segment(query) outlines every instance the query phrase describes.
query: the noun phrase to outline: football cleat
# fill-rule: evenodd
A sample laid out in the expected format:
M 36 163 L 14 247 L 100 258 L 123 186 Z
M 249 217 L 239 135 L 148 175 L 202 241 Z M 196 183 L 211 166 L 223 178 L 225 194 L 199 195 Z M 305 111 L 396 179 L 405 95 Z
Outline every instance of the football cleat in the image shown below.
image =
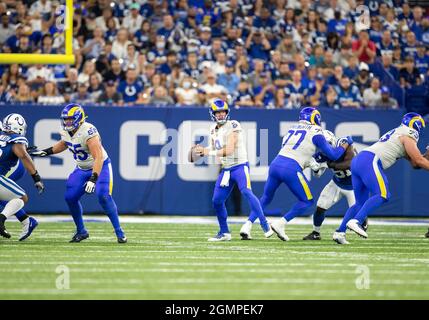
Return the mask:
M 349 244 L 350 243 L 346 240 L 346 236 L 345 232 L 334 232 L 333 236 L 333 240 L 338 244 L 342 244 L 341 245 L 345 244 Z
M 351 219 L 347 224 L 347 228 L 350 230 L 354 231 L 355 233 L 364 238 L 368 238 L 368 236 L 366 232 L 362 228 L 360 225 L 358 220 L 356 219 Z
M 362 229 L 366 232 L 368 229 L 368 218 L 366 218 L 362 225 Z
M 229 233 L 223 233 L 219 232 L 216 236 L 208 239 L 209 242 L 229 241 L 231 240 L 231 234 Z
M 428 231 L 425 235 L 426 238 L 429 238 L 429 228 Z
M 279 238 L 283 241 L 289 241 L 289 237 L 286 234 L 284 229 L 284 225 L 282 225 L 280 221 L 277 221 L 271 224 L 271 229 L 277 234 L 278 238 Z
M 270 238 L 274 233 L 274 232 L 269 224 L 267 223 L 265 226 L 261 225 L 262 229 L 263 229 L 265 238 Z
M 251 234 L 252 225 L 251 221 L 247 220 L 243 225 L 240 230 L 241 241 L 242 240 L 250 240 L 252 239 Z
M 29 217 L 28 222 L 29 223 L 25 223 L 23 226 L 22 232 L 20 236 L 19 241 L 23 241 L 29 237 L 37 226 L 38 226 L 38 223 L 36 219 L 32 217 Z
M 126 236 L 121 236 L 123 237 L 117 237 L 117 242 L 120 243 L 127 243 L 127 239 Z
M 11 238 L 11 234 L 6 230 L 4 223 L 6 219 L 7 218 L 3 215 L 0 215 L 0 235 L 5 238 Z
M 76 233 L 69 242 L 70 243 L 77 243 L 82 241 L 88 238 L 89 238 L 89 233 L 85 232 L 87 233 L 81 233 L 83 234 Z
M 303 236 L 303 240 L 321 240 L 321 236 L 319 232 L 315 231 L 312 231 L 311 233 L 304 237 Z

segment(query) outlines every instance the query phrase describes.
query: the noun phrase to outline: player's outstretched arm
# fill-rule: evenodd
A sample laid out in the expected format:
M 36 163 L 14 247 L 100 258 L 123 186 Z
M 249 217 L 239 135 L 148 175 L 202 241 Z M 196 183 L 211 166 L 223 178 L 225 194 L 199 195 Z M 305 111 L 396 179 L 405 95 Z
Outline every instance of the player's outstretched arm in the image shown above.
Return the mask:
M 66 150 L 68 148 L 67 147 L 66 143 L 62 140 L 61 140 L 51 147 L 41 150 L 36 149 L 38 148 L 32 148 L 29 150 L 29 154 L 32 156 L 37 156 L 42 157 L 51 156 L 49 155 L 60 153 Z
M 355 154 L 354 147 L 349 145 L 345 152 L 344 160 L 340 162 L 336 162 L 330 161 L 327 162 L 328 167 L 334 170 L 346 170 L 350 168 L 352 159 L 353 159 Z
M 27 151 L 25 146 L 22 144 L 14 144 L 12 148 L 12 150 L 22 163 L 28 172 L 32 177 L 33 178 L 35 187 L 38 189 L 40 195 L 44 190 L 44 185 L 37 171 L 33 161 Z
M 319 148 L 322 153 L 327 156 L 330 160 L 335 161 L 341 157 L 344 153 L 348 146 L 352 144 L 353 140 L 349 136 L 347 142 L 349 143 L 347 143 L 335 148 L 331 147 L 330 145 L 322 134 L 319 134 L 314 136 L 312 140 L 315 146 Z
M 429 170 L 429 160 L 426 159 L 421 153 L 417 146 L 417 142 L 413 139 L 411 137 L 405 136 L 401 136 L 399 139 L 403 145 L 413 167 L 418 167 L 422 168 L 426 170 Z

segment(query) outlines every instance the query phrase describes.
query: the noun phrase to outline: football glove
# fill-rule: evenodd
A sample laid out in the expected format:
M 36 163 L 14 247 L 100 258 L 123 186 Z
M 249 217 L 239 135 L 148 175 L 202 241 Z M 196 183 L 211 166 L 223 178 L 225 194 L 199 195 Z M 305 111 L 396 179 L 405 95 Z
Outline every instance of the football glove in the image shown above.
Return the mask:
M 37 171 L 32 176 L 34 183 L 34 185 L 37 189 L 39 194 L 43 193 L 45 188 L 45 187 L 42 181 L 41 182 L 41 178 Z
M 96 182 L 98 178 L 98 174 L 94 172 L 93 172 L 90 178 L 86 183 L 85 188 L 85 192 L 90 194 L 91 193 L 95 192 Z
M 45 157 L 53 154 L 53 149 L 52 147 L 41 150 L 38 149 L 37 146 L 32 146 L 28 148 L 27 147 L 27 152 L 32 156 Z
M 314 154 L 313 157 L 314 158 L 316 162 L 321 163 L 325 162 L 330 159 L 327 158 L 327 157 L 320 152 L 318 152 Z

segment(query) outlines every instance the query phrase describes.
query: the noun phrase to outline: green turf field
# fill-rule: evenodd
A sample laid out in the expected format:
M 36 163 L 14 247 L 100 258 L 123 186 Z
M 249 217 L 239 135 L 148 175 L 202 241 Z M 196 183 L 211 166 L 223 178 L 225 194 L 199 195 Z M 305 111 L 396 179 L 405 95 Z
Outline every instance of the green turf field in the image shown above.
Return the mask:
M 233 241 L 226 243 L 209 243 L 205 240 L 216 232 L 216 225 L 170 224 L 124 224 L 129 240 L 128 244 L 118 245 L 108 223 L 86 223 L 92 238 L 78 244 L 67 244 L 73 229 L 72 222 L 42 223 L 29 241 L 20 243 L 16 240 L 21 226 L 15 222 L 8 222 L 7 226 L 14 239 L 0 239 L 0 299 L 267 299 L 429 299 L 429 240 L 422 236 L 427 229 L 423 226 L 370 226 L 369 239 L 365 240 L 349 233 L 350 246 L 338 246 L 330 239 L 334 225 L 323 226 L 323 241 L 305 242 L 300 239 L 312 229 L 309 225 L 290 225 L 287 231 L 292 241 L 282 242 L 275 236 L 268 240 L 263 238 L 259 226 L 255 225 L 252 241 L 240 241 L 238 234 L 240 225 L 232 225 Z M 64 275 L 56 273 L 57 266 L 66 265 L 70 271 L 70 289 L 56 289 L 56 282 L 64 279 Z M 369 270 L 369 289 L 362 288 L 362 270 Z

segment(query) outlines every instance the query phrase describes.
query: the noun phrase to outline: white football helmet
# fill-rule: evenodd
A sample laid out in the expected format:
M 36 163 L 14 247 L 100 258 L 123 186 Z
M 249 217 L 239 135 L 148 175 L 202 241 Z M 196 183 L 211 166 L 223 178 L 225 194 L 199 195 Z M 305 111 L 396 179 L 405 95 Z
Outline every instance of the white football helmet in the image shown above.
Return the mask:
M 335 147 L 337 142 L 337 138 L 334 134 L 334 133 L 328 130 L 323 130 L 323 134 L 326 140 L 331 146 Z
M 19 114 L 13 113 L 8 115 L 3 119 L 2 124 L 2 130 L 5 131 L 11 132 L 24 136 L 26 135 L 27 125 L 25 119 Z

